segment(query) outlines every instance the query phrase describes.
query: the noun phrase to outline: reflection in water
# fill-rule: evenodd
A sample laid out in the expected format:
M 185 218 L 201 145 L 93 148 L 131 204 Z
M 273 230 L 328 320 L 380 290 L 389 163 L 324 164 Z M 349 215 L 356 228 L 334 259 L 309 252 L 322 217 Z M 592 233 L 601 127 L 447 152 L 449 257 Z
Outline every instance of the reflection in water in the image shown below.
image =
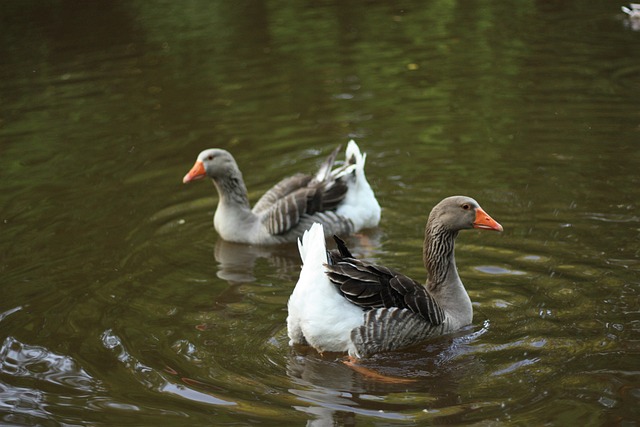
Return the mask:
M 55 401 L 64 396 L 70 399 L 86 399 L 99 392 L 104 390 L 101 384 L 87 372 L 72 358 L 68 356 L 57 354 L 43 347 L 24 344 L 10 335 L 5 339 L 0 348 L 0 377 L 8 383 L 0 382 L 0 419 L 10 423 L 23 424 L 37 424 L 50 417 L 50 406 L 55 405 Z M 20 387 L 15 383 L 28 384 L 28 387 Z M 53 390 L 58 397 L 50 396 Z M 10 416 L 2 416 L 3 411 Z
M 19 0 L 0 3 L 0 274 L 3 280 L 0 303 L 0 423 L 15 425 L 303 425 L 325 417 L 328 424 L 415 424 L 419 421 L 459 424 L 556 425 L 568 421 L 588 425 L 634 425 L 640 417 L 639 333 L 638 164 L 640 78 L 635 23 L 622 17 L 621 2 L 541 1 L 499 2 L 349 1 L 291 2 L 200 0 L 189 2 L 95 2 Z M 427 208 L 450 194 L 467 194 L 486 201 L 507 231 L 501 236 L 464 235 L 456 255 L 462 278 L 474 302 L 476 325 L 489 318 L 492 326 L 480 338 L 459 345 L 456 337 L 410 351 L 362 362 L 388 375 L 418 377 L 418 382 L 400 387 L 367 380 L 332 356 L 288 348 L 285 328 L 286 304 L 301 267 L 295 244 L 274 250 L 218 244 L 209 216 L 215 208 L 210 188 L 187 189 L 179 182 L 193 153 L 212 145 L 230 149 L 247 168 L 247 185 L 259 194 L 280 177 L 317 168 L 316 157 L 291 155 L 327 150 L 353 136 L 366 145 L 371 183 L 384 210 L 380 229 L 346 241 L 359 256 L 409 271 L 419 281 L 424 274 L 419 253 Z
M 228 242 L 218 237 L 214 250 L 214 257 L 218 264 L 217 276 L 231 284 L 252 282 L 256 280 L 254 270 L 259 259 L 264 259 L 277 280 L 291 281 L 291 277 L 295 277 L 299 274 L 301 262 L 296 244 L 270 245 L 271 246 L 250 245 Z M 346 239 L 353 253 L 368 258 L 376 254 L 380 249 L 380 241 L 382 233 L 378 228 L 346 237 Z M 330 248 L 336 247 L 332 239 L 328 244 Z
M 290 273 L 299 268 L 299 258 L 297 255 L 297 248 L 294 244 L 290 244 L 270 246 L 250 245 L 228 242 L 218 237 L 214 250 L 214 257 L 218 264 L 217 276 L 222 279 L 232 283 L 243 283 L 252 282 L 256 280 L 254 273 L 256 262 L 260 259 L 265 259 L 273 270 L 282 274 L 282 277 L 289 277 Z
M 10 425 L 36 425 L 44 419 L 46 419 L 46 394 L 38 388 L 32 386 L 28 387 L 22 387 L 0 381 L 0 420 Z
M 102 338 L 103 345 L 114 353 L 119 362 L 123 363 L 137 382 L 154 391 L 177 396 L 181 398 L 207 404 L 220 405 L 234 405 L 236 403 L 219 398 L 212 393 L 205 393 L 194 389 L 188 386 L 188 379 L 183 378 L 181 383 L 177 383 L 168 379 L 166 374 L 160 372 L 142 363 L 129 353 L 124 347 L 119 337 L 114 334 L 112 330 L 108 330 L 103 333 Z
M 640 4 L 636 3 L 630 3 L 629 7 L 625 6 L 622 6 L 621 9 L 625 14 L 624 19 L 625 26 L 635 31 L 640 31 Z
M 70 357 L 54 353 L 43 347 L 27 345 L 10 336 L 5 339 L 0 350 L 0 371 L 6 375 L 49 383 L 53 385 L 66 387 L 75 392 L 91 393 L 100 388 L 99 383 Z
M 480 358 L 474 356 L 473 344 L 489 331 L 489 321 L 479 328 L 468 327 L 453 334 L 442 336 L 409 350 L 378 354 L 368 359 L 359 360 L 358 365 L 385 376 L 390 380 L 384 381 L 363 375 L 342 363 L 345 355 L 328 353 L 321 355 L 309 347 L 297 347 L 287 358 L 287 372 L 296 386 L 289 391 L 311 406 L 296 406 L 297 410 L 314 415 L 314 420 L 307 425 L 331 425 L 342 420 L 345 414 L 359 414 L 381 419 L 412 420 L 448 416 L 473 410 L 472 405 L 457 405 L 456 398 L 464 381 L 464 376 L 474 376 L 486 370 Z M 445 414 L 439 414 L 439 404 L 429 395 L 450 396 L 451 403 L 458 408 Z M 408 414 L 402 409 L 410 402 L 421 407 L 412 414 Z M 488 402 L 484 404 L 499 407 L 499 402 Z M 397 393 L 405 396 L 396 400 Z M 394 382 L 394 378 L 402 381 Z

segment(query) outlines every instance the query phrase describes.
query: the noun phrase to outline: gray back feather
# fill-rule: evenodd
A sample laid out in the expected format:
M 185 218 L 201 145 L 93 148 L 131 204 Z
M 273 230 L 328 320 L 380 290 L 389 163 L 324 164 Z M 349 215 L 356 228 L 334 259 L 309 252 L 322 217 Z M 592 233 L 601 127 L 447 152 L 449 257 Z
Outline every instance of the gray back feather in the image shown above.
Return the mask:
M 265 193 L 256 203 L 252 210 L 257 215 L 264 213 L 273 207 L 278 201 L 297 190 L 306 186 L 311 181 L 312 176 L 300 173 L 284 179 L 278 183 Z
M 263 226 L 273 235 L 282 235 L 298 227 L 303 218 L 321 213 L 335 210 L 344 199 L 348 189 L 346 181 L 342 178 L 335 179 L 334 175 L 331 170 L 340 146 L 327 157 L 321 166 L 316 176 L 305 175 L 300 173 L 288 178 L 283 179 L 260 198 L 252 210 L 254 214 L 260 216 Z M 341 228 L 350 233 L 352 224 L 348 223 Z M 335 215 L 337 221 L 345 221 L 342 217 Z M 330 228 L 338 231 L 335 226 Z
M 391 351 L 411 346 L 424 341 L 432 335 L 440 333 L 444 328 L 443 324 L 435 326 L 426 321 L 423 317 L 408 310 L 393 307 L 370 310 L 366 312 L 364 325 L 353 329 L 351 333 L 351 339 L 355 346 L 358 357 L 367 357 L 376 353 Z

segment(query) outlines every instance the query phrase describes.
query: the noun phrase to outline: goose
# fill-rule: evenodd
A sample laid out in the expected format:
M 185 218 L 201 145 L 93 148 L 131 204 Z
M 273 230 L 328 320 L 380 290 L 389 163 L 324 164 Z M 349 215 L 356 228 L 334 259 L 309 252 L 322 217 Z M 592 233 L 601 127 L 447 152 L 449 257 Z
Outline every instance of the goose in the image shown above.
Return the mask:
M 377 226 L 380 220 L 381 208 L 366 178 L 364 170 L 366 155 L 362 153 L 355 141 L 351 140 L 347 145 L 344 164 L 333 169 L 339 146 L 324 161 L 315 175 L 299 173 L 282 180 L 264 194 L 251 209 L 242 174 L 233 156 L 226 150 L 215 148 L 204 150 L 199 154 L 193 168 L 183 177 L 183 184 L 206 177 L 211 179 L 217 190 L 219 198 L 214 218 L 214 228 L 223 240 L 239 243 L 265 245 L 294 242 L 315 222 L 322 224 L 327 235 L 356 233 L 362 229 Z
M 338 250 L 327 251 L 322 224 L 314 223 L 298 242 L 299 252 L 303 263 L 299 278 L 288 302 L 287 327 L 290 345 L 308 345 L 320 352 L 347 352 L 351 358 L 356 359 L 417 344 L 431 337 L 455 331 L 471 323 L 473 314 L 471 301 L 457 271 L 454 254 L 454 242 L 459 231 L 472 228 L 501 231 L 503 227 L 486 213 L 474 199 L 464 196 L 453 196 L 444 199 L 433 208 L 426 223 L 423 256 L 429 280 L 424 285 L 392 269 L 354 258 L 342 239 L 334 235 Z
M 630 3 L 630 8 L 622 5 L 621 9 L 624 13 L 628 15 L 628 18 L 640 20 L 640 3 Z

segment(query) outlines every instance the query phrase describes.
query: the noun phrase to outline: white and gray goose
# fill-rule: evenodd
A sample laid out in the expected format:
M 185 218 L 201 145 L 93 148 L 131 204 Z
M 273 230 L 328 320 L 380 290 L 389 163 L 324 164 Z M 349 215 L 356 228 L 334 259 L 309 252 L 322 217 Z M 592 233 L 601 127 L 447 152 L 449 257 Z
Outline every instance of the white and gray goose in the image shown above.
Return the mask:
M 471 323 L 473 315 L 471 301 L 458 274 L 454 252 L 455 238 L 460 230 L 473 228 L 502 231 L 502 226 L 490 217 L 473 198 L 462 196 L 452 196 L 444 199 L 433 208 L 426 223 L 423 258 L 428 275 L 426 286 L 389 268 L 354 258 L 342 240 L 335 236 L 338 248 L 327 252 L 322 224 L 314 224 L 298 244 L 303 264 L 299 279 L 289 299 L 287 325 L 291 345 L 300 344 L 310 345 L 320 352 L 348 352 L 350 356 L 357 358 L 414 345 L 432 336 L 451 332 Z
M 222 239 L 233 242 L 253 244 L 275 244 L 294 241 L 315 222 L 322 224 L 326 234 L 351 234 L 364 228 L 375 227 L 379 224 L 381 210 L 364 172 L 366 154 L 362 154 L 355 141 L 350 141 L 347 146 L 344 164 L 333 168 L 339 147 L 334 150 L 323 163 L 314 176 L 300 173 L 282 180 L 264 194 L 251 209 L 242 174 L 233 156 L 226 150 L 214 148 L 202 151 L 191 170 L 183 177 L 184 184 L 207 176 L 212 180 L 217 190 L 219 198 L 214 218 L 214 227 Z

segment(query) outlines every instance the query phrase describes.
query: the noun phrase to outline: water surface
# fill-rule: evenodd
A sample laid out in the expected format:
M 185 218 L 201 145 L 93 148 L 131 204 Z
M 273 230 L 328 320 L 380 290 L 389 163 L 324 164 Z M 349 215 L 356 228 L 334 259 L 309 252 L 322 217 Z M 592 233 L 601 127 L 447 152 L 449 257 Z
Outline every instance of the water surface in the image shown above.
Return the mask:
M 10 425 L 289 425 L 540 424 L 635 425 L 640 417 L 639 334 L 640 217 L 638 213 L 640 110 L 640 34 L 621 16 L 619 2 L 582 2 L 330 1 L 308 2 L 261 1 L 125 2 L 92 3 L 61 1 L 4 1 L 0 6 L 0 228 L 0 287 L 0 421 Z M 282 176 L 313 170 L 330 150 L 353 137 L 368 154 L 367 174 L 384 210 L 380 227 L 346 239 L 354 252 L 424 279 L 420 250 L 425 220 L 432 205 L 452 193 L 473 196 L 506 230 L 501 234 L 470 230 L 459 235 L 457 263 L 474 305 L 474 322 L 469 328 L 409 350 L 375 356 L 362 365 L 411 382 L 389 383 L 371 380 L 341 363 L 341 357 L 288 346 L 285 328 L 286 304 L 300 269 L 295 244 L 268 249 L 220 242 L 211 224 L 217 196 L 209 182 L 180 183 L 201 149 L 220 146 L 234 153 L 254 201 Z

